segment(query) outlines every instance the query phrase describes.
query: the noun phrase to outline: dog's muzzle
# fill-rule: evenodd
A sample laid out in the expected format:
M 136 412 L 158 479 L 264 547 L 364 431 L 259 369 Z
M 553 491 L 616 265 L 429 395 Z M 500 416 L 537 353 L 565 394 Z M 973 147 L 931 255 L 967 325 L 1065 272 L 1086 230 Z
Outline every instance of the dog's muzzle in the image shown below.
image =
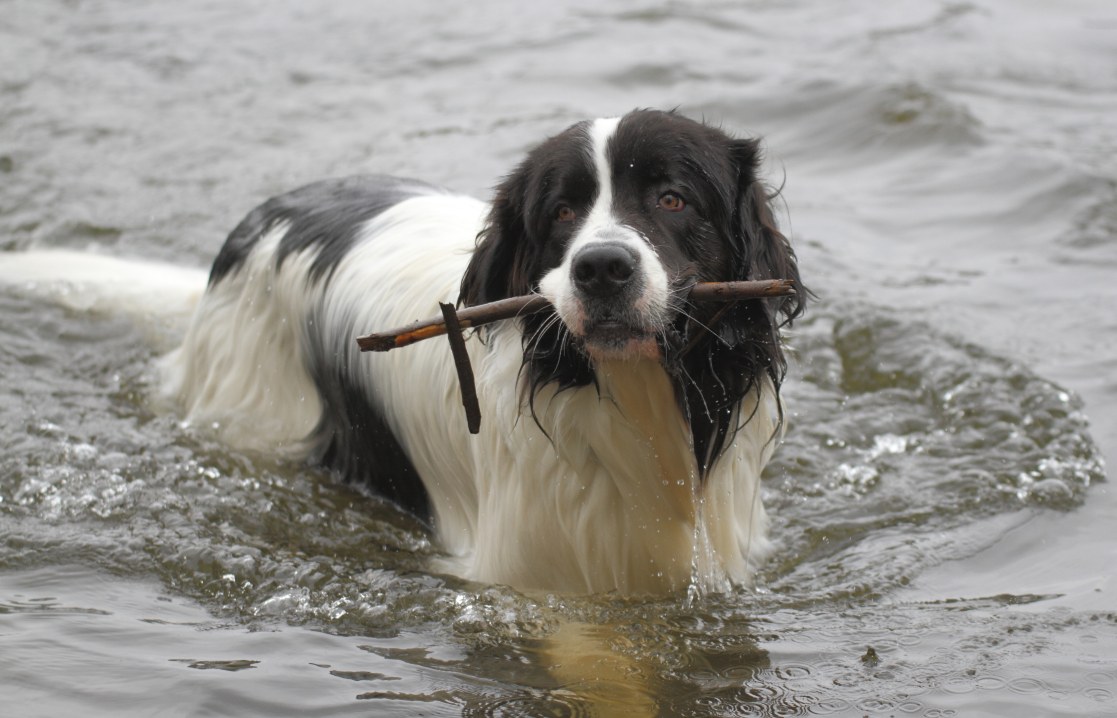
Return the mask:
M 655 332 L 646 313 L 641 310 L 646 303 L 642 299 L 647 286 L 639 254 L 630 247 L 618 242 L 595 242 L 580 249 L 571 260 L 570 279 L 582 310 L 581 337 L 588 352 L 595 357 L 625 357 L 644 356 L 654 353 Z

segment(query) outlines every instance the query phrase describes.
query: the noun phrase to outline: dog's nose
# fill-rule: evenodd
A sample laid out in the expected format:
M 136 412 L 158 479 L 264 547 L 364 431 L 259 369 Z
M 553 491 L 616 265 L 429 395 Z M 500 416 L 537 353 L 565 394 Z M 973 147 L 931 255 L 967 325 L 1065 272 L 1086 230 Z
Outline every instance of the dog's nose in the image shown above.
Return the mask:
M 572 265 L 572 273 L 575 286 L 586 295 L 599 297 L 612 295 L 624 289 L 631 281 L 636 271 L 639 259 L 635 253 L 623 245 L 616 243 L 595 243 L 582 248 L 574 257 Z

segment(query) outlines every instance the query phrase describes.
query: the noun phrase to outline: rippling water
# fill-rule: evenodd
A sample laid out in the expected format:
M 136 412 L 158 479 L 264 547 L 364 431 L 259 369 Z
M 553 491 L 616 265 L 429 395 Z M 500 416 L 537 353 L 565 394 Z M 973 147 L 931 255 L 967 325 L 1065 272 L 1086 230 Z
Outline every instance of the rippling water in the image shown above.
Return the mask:
M 233 452 L 145 403 L 151 359 L 174 341 L 175 326 L 148 327 L 30 299 L 20 288 L 0 288 L 0 677 L 12 715 L 1008 715 L 1100 715 L 1117 710 L 1117 551 L 1104 460 L 1117 446 L 1117 59 L 1117 11 L 1107 3 L 706 3 L 571 3 L 524 10 L 522 3 L 482 1 L 448 14 L 444 4 L 121 3 L 11 0 L 0 23 L 0 249 L 61 245 L 204 266 L 241 214 L 268 195 L 323 176 L 375 170 L 414 175 L 483 196 L 530 144 L 576 120 L 643 106 L 670 106 L 767 139 L 770 177 L 779 184 L 805 276 L 821 297 L 792 338 L 797 356 L 787 388 L 791 430 L 765 480 L 777 551 L 753 590 L 652 601 L 526 595 L 426 573 L 424 560 L 438 551 L 415 521 L 320 472 Z

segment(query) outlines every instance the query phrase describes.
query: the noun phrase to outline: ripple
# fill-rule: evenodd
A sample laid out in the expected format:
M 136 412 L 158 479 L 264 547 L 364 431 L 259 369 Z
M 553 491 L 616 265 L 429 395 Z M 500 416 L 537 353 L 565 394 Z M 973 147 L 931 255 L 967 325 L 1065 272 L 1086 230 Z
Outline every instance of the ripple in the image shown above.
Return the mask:
M 1111 702 L 1113 699 L 1113 694 L 1108 690 L 1101 688 L 1086 688 L 1083 692 L 1084 695 L 1091 700 L 1101 703 Z
M 1041 680 L 1028 677 L 1021 677 L 1010 680 L 1007 685 L 1010 690 L 1016 693 L 1027 695 L 1032 695 L 1042 693 L 1048 690 L 1048 686 Z
M 1089 682 L 1098 685 L 1103 685 L 1112 683 L 1116 680 L 1113 674 L 1099 671 L 1093 671 L 1085 675 L 1085 679 Z
M 185 663 L 190 668 L 201 670 L 217 670 L 229 672 L 236 672 L 255 668 L 261 662 L 257 660 L 248 659 L 214 660 L 178 659 L 168 659 L 173 662 Z
M 909 321 L 901 321 L 874 307 L 831 305 L 806 322 L 797 335 L 797 349 L 804 363 L 803 381 L 787 385 L 788 403 L 801 415 L 768 473 L 773 479 L 770 500 L 776 535 L 787 537 L 790 558 L 770 575 L 775 591 L 818 590 L 829 598 L 870 596 L 888 586 L 902 586 L 938 555 L 954 550 L 952 530 L 983 517 L 1037 505 L 1063 511 L 1081 505 L 1090 486 L 1104 478 L 1104 464 L 1076 397 L 1019 365 Z M 814 425 L 809 417 L 829 417 Z
M 791 681 L 802 680 L 808 678 L 812 675 L 812 671 L 811 667 L 805 664 L 791 664 L 782 664 L 774 670 L 776 677 L 785 681 Z
M 869 698 L 858 702 L 856 706 L 859 710 L 871 713 L 880 713 L 892 710 L 896 706 L 893 702 L 887 699 L 881 698 Z
M 800 716 L 810 714 L 814 704 L 798 700 L 794 697 L 789 696 L 766 703 L 739 703 L 726 706 L 726 711 L 721 715 L 732 716 Z
M 551 694 L 535 696 L 527 695 L 488 698 L 469 702 L 462 708 L 461 715 L 465 718 L 526 718 L 532 716 L 547 716 L 555 718 L 587 718 L 598 715 L 604 707 L 571 695 Z
M 972 678 L 961 676 L 947 679 L 943 684 L 943 690 L 949 693 L 960 696 L 966 693 L 971 693 L 977 689 L 976 684 Z
M 329 670 L 330 675 L 347 680 L 364 682 L 365 681 L 386 681 L 399 680 L 399 678 L 375 672 L 365 671 L 351 671 Z
M 824 698 L 809 708 L 810 713 L 816 715 L 831 715 L 845 713 L 852 709 L 853 705 L 850 702 L 840 698 Z
M 72 615 L 113 615 L 107 610 L 63 605 L 55 603 L 49 598 L 43 599 L 31 599 L 27 601 L 0 601 L 0 614 L 11 613 L 22 613 Z
M 774 685 L 767 684 L 761 685 L 748 686 L 741 691 L 741 697 L 751 702 L 758 702 L 762 703 L 775 701 L 781 697 L 783 693 L 782 689 Z
M 999 690 L 1004 688 L 1007 683 L 1005 679 L 998 676 L 983 676 L 977 678 L 974 682 L 977 689 L 984 690 Z

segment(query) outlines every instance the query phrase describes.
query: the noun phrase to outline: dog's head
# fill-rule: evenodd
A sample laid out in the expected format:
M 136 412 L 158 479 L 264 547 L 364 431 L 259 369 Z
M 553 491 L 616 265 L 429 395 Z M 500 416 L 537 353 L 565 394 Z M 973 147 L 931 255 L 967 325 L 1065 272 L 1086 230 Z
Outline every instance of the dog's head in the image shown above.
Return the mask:
M 734 409 L 765 373 L 779 388 L 786 366 L 777 332 L 804 311 L 805 289 L 794 296 L 721 305 L 691 305 L 685 298 L 694 282 L 779 278 L 799 280 L 795 254 L 772 220 L 767 188 L 757 179 L 758 141 L 733 139 L 717 129 L 672 113 L 642 110 L 618 118 L 579 123 L 540 144 L 498 188 L 487 223 L 461 285 L 461 302 L 472 305 L 529 293 L 543 294 L 556 310 L 526 317 L 523 348 L 529 400 L 540 387 L 552 382 L 562 389 L 594 383 L 594 363 L 607 359 L 660 360 L 675 379 L 680 403 L 691 424 L 699 467 L 705 474 L 743 418 Z

